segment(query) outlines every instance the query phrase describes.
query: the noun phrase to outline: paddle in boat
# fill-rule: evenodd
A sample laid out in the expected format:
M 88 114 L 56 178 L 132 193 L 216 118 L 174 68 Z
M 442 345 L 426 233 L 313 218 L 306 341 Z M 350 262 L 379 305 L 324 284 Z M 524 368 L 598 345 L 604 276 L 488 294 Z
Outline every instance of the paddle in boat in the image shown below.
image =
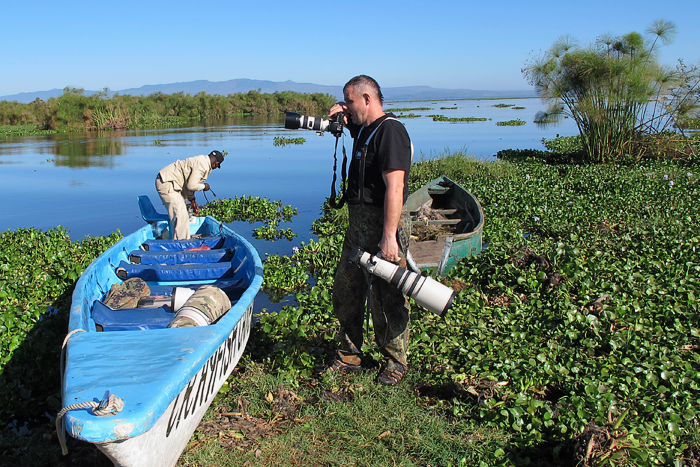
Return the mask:
M 60 440 L 65 454 L 64 430 L 75 438 L 93 443 L 118 466 L 174 466 L 205 412 L 242 355 L 250 333 L 253 302 L 262 284 L 262 265 L 258 253 L 248 241 L 212 217 L 192 217 L 190 227 L 193 237 L 189 240 L 164 240 L 162 234 L 169 232 L 167 215 L 158 213 L 145 195 L 138 198 L 142 215 L 149 224 L 122 239 L 91 263 L 79 279 L 72 297 L 69 328 L 62 358 L 62 409 L 56 420 Z
M 484 215 L 480 204 L 474 196 L 461 186 L 443 175 L 431 181 L 409 195 L 405 207 L 411 218 L 412 230 L 409 242 L 409 251 L 416 266 L 421 269 L 436 271 L 438 276 L 447 274 L 462 258 L 479 254 L 482 249 L 482 238 L 484 222 Z

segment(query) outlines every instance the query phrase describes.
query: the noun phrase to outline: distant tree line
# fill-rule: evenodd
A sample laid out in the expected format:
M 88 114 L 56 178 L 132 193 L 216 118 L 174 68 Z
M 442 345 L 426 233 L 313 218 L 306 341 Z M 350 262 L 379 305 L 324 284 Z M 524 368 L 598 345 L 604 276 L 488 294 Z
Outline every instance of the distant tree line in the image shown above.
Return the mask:
M 336 100 L 332 95 L 319 93 L 308 94 L 286 91 L 271 93 L 262 93 L 252 90 L 246 93 L 223 95 L 210 95 L 203 92 L 193 95 L 180 92 L 172 94 L 155 93 L 147 96 L 125 95 L 116 94 L 110 98 L 107 90 L 87 96 L 83 89 L 66 87 L 62 96 L 44 101 L 38 98 L 30 103 L 20 103 L 16 101 L 0 101 L 0 125 L 32 125 L 41 130 L 94 130 L 117 129 L 130 127 L 165 126 L 189 120 L 208 120 L 221 119 L 235 115 L 276 114 L 288 110 L 310 115 L 324 115 Z

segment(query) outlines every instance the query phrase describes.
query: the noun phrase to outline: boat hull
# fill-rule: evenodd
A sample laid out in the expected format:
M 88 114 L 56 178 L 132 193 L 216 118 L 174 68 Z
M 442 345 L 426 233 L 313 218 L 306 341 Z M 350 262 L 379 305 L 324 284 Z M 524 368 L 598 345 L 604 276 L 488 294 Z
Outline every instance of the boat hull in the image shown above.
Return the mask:
M 96 444 L 101 451 L 112 460 L 115 466 L 134 467 L 169 466 L 175 465 L 180 455 L 185 448 L 196 428 L 221 387 L 235 367 L 245 348 L 251 324 L 252 304 L 247 311 L 246 315 L 197 374 L 171 403 L 151 429 L 141 435 L 113 442 Z

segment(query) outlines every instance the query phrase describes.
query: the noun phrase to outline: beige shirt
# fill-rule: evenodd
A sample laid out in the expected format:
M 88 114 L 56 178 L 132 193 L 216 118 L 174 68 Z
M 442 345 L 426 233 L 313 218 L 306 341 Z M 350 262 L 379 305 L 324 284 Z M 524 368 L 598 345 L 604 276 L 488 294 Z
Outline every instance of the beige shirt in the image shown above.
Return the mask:
M 205 188 L 204 183 L 212 169 L 209 155 L 199 155 L 182 160 L 178 160 L 168 165 L 159 172 L 162 182 L 172 182 L 175 190 L 180 192 L 185 199 L 193 199 L 195 191 L 200 191 Z

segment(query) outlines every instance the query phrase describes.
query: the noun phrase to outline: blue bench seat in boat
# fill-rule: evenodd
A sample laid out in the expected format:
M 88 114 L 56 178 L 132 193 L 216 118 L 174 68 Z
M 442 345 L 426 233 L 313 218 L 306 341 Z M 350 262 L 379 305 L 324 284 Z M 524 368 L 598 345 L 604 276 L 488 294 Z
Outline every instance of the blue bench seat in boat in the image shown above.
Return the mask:
M 229 249 L 217 249 L 215 250 L 156 251 L 134 250 L 129 255 L 129 261 L 134 264 L 167 264 L 171 265 L 176 264 L 199 263 L 210 263 L 230 261 L 233 255 L 233 251 Z
M 166 328 L 175 316 L 167 305 L 155 308 L 128 308 L 115 310 L 109 307 L 99 300 L 93 302 L 92 317 L 96 324 L 102 327 L 104 332 L 115 331 L 148 330 Z
M 142 245 L 142 249 L 149 251 L 180 251 L 188 249 L 202 247 L 206 246 L 212 249 L 217 249 L 222 247 L 225 242 L 224 237 L 216 235 L 218 236 L 211 236 L 187 239 L 188 240 L 147 240 Z
M 92 312 L 92 317 L 96 324 L 102 327 L 103 332 L 161 329 L 166 328 L 176 314 L 171 311 L 170 304 L 157 307 L 144 307 L 117 309 L 113 309 L 106 305 L 101 300 L 96 300 L 93 305 Z M 233 306 L 247 289 L 247 281 L 242 279 L 230 279 L 217 281 L 207 285 L 213 285 L 223 290 L 227 295 Z M 196 290 L 204 284 L 185 284 L 176 286 L 168 285 L 149 285 L 151 296 L 171 296 L 174 287 L 185 287 Z
M 235 271 L 232 262 L 206 263 L 180 264 L 171 265 L 155 264 L 132 264 L 126 261 L 122 260 L 115 271 L 118 277 L 124 280 L 135 277 L 140 278 L 148 282 L 192 281 L 213 280 L 234 277 Z

